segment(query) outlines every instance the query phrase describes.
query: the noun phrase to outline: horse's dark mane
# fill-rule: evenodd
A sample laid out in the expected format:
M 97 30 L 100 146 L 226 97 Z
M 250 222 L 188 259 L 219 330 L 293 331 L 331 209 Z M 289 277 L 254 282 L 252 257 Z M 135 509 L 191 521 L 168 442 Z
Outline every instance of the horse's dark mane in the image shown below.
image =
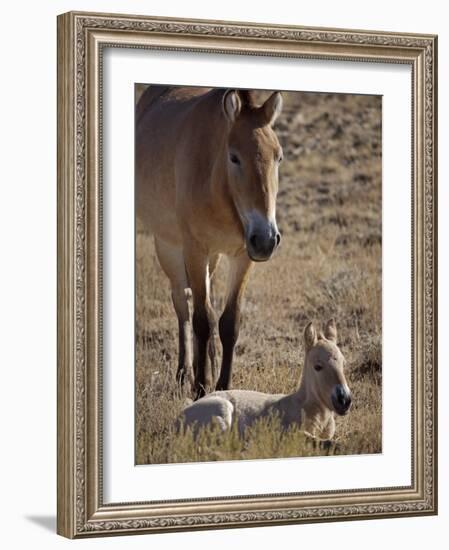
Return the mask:
M 243 105 L 249 107 L 255 107 L 256 105 L 254 97 L 254 93 L 250 90 L 245 90 L 239 89 L 238 92 L 239 96 L 242 101 Z

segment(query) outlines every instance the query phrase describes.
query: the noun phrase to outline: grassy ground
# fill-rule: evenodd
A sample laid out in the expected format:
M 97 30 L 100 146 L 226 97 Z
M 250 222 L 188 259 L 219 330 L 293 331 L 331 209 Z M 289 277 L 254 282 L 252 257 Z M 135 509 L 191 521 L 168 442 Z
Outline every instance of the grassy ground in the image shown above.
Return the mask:
M 302 332 L 309 319 L 321 323 L 333 316 L 337 320 L 340 346 L 347 360 L 347 377 L 355 403 L 348 416 L 337 419 L 335 443 L 331 448 L 317 448 L 297 429 L 281 435 L 276 419 L 256 425 L 245 442 L 233 431 L 223 436 L 210 429 L 195 442 L 191 434 L 176 435 L 173 424 L 183 405 L 183 397 L 178 394 L 175 379 L 177 363 L 177 323 L 171 302 L 168 283 L 157 262 L 151 236 L 138 230 L 136 238 L 136 460 L 137 464 L 279 457 L 324 454 L 381 453 L 381 269 L 381 98 L 373 96 L 303 93 L 285 93 L 283 113 L 276 123 L 276 130 L 284 150 L 284 161 L 281 166 L 277 213 L 278 225 L 284 239 L 272 261 L 254 266 L 245 296 L 240 338 L 236 348 L 233 387 L 275 393 L 292 391 L 298 386 L 304 355 Z M 222 307 L 224 265 L 222 261 L 217 278 L 217 308 Z

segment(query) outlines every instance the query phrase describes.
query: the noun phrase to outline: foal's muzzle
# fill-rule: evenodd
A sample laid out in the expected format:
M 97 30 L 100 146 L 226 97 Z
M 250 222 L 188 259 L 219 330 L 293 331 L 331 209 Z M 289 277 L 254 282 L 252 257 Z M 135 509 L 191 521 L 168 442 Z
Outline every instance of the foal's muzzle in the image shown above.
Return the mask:
M 252 260 L 257 262 L 266 261 L 270 258 L 280 242 L 281 236 L 277 229 L 271 225 L 266 229 L 256 228 L 249 233 L 246 240 L 248 254 L 251 259 Z
M 337 414 L 344 416 L 348 412 L 350 408 L 352 403 L 352 399 L 351 394 L 349 390 L 346 386 L 340 384 L 335 387 L 331 397 L 333 406 Z

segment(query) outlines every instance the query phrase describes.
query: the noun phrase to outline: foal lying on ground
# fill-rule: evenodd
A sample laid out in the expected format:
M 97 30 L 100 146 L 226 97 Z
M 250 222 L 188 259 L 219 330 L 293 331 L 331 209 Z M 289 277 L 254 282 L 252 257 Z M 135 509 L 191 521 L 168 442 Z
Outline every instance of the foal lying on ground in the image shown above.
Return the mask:
M 333 318 L 326 325 L 324 334 L 317 333 L 312 323 L 307 324 L 304 332 L 305 348 L 305 363 L 299 389 L 291 394 L 269 394 L 246 390 L 236 390 L 218 391 L 207 395 L 184 409 L 181 419 L 185 427 L 191 426 L 194 430 L 216 422 L 223 431 L 230 428 L 235 421 L 241 434 L 258 419 L 277 414 L 284 429 L 294 425 L 301 426 L 305 432 L 320 439 L 328 440 L 334 436 L 335 428 L 334 413 L 345 415 L 349 410 L 352 401 L 350 392 L 343 371 L 345 360 L 337 344 L 337 331 Z

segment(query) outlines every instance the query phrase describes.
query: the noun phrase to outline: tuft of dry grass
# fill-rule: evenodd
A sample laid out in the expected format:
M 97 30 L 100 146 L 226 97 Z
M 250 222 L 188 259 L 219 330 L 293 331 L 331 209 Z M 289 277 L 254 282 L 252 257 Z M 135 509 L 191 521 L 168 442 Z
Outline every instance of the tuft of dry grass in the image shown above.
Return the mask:
M 321 456 L 326 455 L 349 455 L 375 452 L 380 442 L 376 440 L 367 443 L 364 430 L 373 427 L 368 425 L 359 430 L 352 433 L 351 438 L 344 442 L 338 438 L 332 441 L 323 441 L 319 442 L 308 436 L 297 427 L 293 426 L 283 432 L 279 417 L 268 417 L 259 420 L 247 430 L 243 436 L 239 432 L 236 422 L 227 432 L 222 432 L 216 424 L 201 428 L 197 433 L 190 427 L 185 430 L 177 430 L 173 424 L 167 426 L 165 430 L 154 434 L 146 446 L 147 453 L 142 463 L 146 464 L 242 460 L 260 459 L 278 457 L 284 458 Z
M 171 301 L 168 281 L 158 265 L 151 236 L 137 230 L 136 241 L 136 458 L 137 464 L 283 457 L 322 454 L 381 453 L 382 413 L 381 266 L 382 238 L 381 215 L 381 97 L 373 96 L 290 92 L 284 94 L 284 109 L 275 126 L 284 151 L 284 160 L 280 172 L 280 188 L 277 204 L 277 220 L 283 239 L 272 261 L 254 266 L 244 299 L 240 337 L 236 349 L 232 387 L 276 393 L 290 393 L 299 383 L 304 353 L 302 332 L 309 319 L 321 324 L 331 317 L 337 319 L 340 347 L 347 360 L 347 379 L 354 396 L 354 405 L 348 416 L 337 419 L 335 445 L 330 449 L 314 448 L 298 430 L 282 434 L 274 419 L 258 424 L 247 438 L 239 440 L 237 433 L 219 434 L 206 430 L 196 442 L 190 433 L 178 434 L 173 427 L 185 402 L 174 381 L 177 363 L 177 323 Z M 218 269 L 216 284 L 216 306 L 219 311 L 223 308 L 226 262 L 222 261 Z

